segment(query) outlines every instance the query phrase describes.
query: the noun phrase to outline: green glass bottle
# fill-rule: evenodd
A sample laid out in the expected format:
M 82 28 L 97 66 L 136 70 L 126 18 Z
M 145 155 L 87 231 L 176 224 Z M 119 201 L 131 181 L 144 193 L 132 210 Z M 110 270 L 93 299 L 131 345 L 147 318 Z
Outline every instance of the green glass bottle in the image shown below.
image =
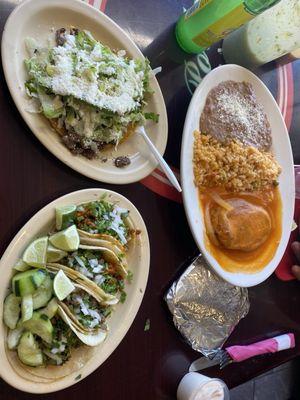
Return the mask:
M 234 30 L 238 28 L 262 12 L 279 2 L 281 0 L 199 0 L 181 16 L 176 26 L 175 32 L 178 43 L 183 50 L 189 53 L 200 53 L 214 43 L 220 40 Z

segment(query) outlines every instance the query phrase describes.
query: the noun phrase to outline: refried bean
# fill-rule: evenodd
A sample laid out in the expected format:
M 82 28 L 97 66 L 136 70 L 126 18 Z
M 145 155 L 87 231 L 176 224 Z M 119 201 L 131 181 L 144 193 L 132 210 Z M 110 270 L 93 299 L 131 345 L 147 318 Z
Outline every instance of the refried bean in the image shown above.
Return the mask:
M 201 132 L 212 136 L 219 141 L 224 143 L 233 140 L 237 140 L 243 144 L 248 146 L 252 146 L 260 150 L 269 150 L 272 143 L 270 125 L 262 106 L 258 102 L 251 83 L 245 82 L 237 82 L 230 80 L 221 83 L 212 89 L 208 94 L 204 108 L 200 118 L 200 130 Z

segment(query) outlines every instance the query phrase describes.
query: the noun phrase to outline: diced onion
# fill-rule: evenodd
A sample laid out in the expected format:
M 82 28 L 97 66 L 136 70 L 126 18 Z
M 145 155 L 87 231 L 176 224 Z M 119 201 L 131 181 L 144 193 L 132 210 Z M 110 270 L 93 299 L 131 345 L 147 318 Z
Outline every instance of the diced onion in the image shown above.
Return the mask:
M 85 268 L 85 265 L 83 261 L 79 256 L 75 255 L 74 257 L 78 264 L 83 268 Z

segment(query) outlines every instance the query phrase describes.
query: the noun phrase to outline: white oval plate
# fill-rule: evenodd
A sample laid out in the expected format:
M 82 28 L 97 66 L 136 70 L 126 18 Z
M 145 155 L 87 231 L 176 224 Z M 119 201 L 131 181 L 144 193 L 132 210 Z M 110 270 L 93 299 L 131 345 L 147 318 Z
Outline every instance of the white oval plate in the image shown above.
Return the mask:
M 295 195 L 293 159 L 291 147 L 287 129 L 277 104 L 269 90 L 259 78 L 245 68 L 235 65 L 225 65 L 215 69 L 206 76 L 196 90 L 189 106 L 184 127 L 181 155 L 181 178 L 185 210 L 194 239 L 200 250 L 217 274 L 227 281 L 237 286 L 248 287 L 261 283 L 273 273 L 280 261 L 284 253 L 290 236 L 293 219 Z M 194 139 L 193 134 L 194 130 L 199 129 L 199 120 L 209 91 L 220 83 L 227 80 L 244 81 L 251 83 L 259 101 L 263 106 L 271 126 L 273 143 L 271 151 L 272 151 L 283 170 L 279 179 L 279 187 L 281 194 L 283 206 L 282 224 L 282 237 L 273 259 L 264 269 L 257 273 L 251 274 L 226 272 L 206 249 L 204 243 L 204 225 L 203 216 L 199 206 L 198 192 L 194 184 L 193 163 L 193 147 Z
M 79 0 L 53 0 L 49 1 L 33 0 L 25 0 L 10 15 L 5 26 L 2 39 L 2 63 L 7 84 L 14 101 L 23 118 L 36 137 L 59 159 L 73 169 L 86 176 L 102 182 L 121 184 L 135 182 L 149 175 L 157 164 L 149 152 L 142 138 L 134 134 L 125 142 L 120 145 L 117 150 L 106 150 L 102 152 L 103 157 L 107 157 L 108 161 L 104 163 L 99 160 L 89 160 L 81 156 L 74 156 L 61 142 L 59 137 L 50 126 L 49 122 L 41 115 L 27 112 L 29 99 L 26 94 L 24 86 L 27 76 L 23 60 L 28 57 L 24 42 L 26 37 L 32 37 L 37 39 L 39 43 L 46 44 L 48 39 L 54 35 L 53 29 L 72 26 L 91 31 L 95 38 L 114 49 L 125 49 L 128 55 L 133 58 L 144 59 L 143 54 L 125 32 L 118 25 L 105 15 L 91 6 Z M 150 97 L 147 109 L 160 115 L 158 124 L 151 122 L 147 122 L 146 129 L 149 136 L 161 154 L 165 151 L 168 133 L 167 115 L 164 100 L 156 78 L 152 76 L 150 84 L 155 93 Z M 132 163 L 124 169 L 116 168 L 113 163 L 113 158 L 126 155 L 130 157 Z
M 146 288 L 148 276 L 150 259 L 150 249 L 147 229 L 141 216 L 133 204 L 123 196 L 115 192 L 102 189 L 87 189 L 70 193 L 57 199 L 50 203 L 33 216 L 18 233 L 8 247 L 2 257 L 0 263 L 1 276 L 0 289 L 0 377 L 16 388 L 26 392 L 35 393 L 47 393 L 63 389 L 76 383 L 75 379 L 80 374 L 82 379 L 86 377 L 103 363 L 117 347 L 129 329 L 138 311 Z M 13 267 L 22 254 L 28 244 L 35 238 L 47 233 L 53 226 L 55 219 L 55 207 L 70 204 L 77 204 L 98 199 L 106 192 L 108 201 L 117 202 L 120 206 L 130 210 L 130 216 L 135 227 L 141 231 L 134 246 L 129 251 L 127 257 L 129 268 L 133 273 L 133 280 L 131 284 L 126 285 L 127 298 L 124 304 L 118 304 L 108 321 L 110 330 L 106 340 L 99 346 L 99 350 L 87 363 L 83 368 L 57 381 L 44 383 L 34 383 L 19 376 L 11 367 L 5 353 L 5 345 L 6 329 L 3 323 L 3 302 L 9 286 Z

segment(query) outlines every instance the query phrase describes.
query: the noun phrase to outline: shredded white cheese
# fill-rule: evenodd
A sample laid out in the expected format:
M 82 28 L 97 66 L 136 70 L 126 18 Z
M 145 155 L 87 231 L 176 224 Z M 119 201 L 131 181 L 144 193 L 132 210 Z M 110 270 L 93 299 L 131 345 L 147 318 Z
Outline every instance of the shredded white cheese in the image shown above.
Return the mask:
M 53 56 L 55 67 L 53 76 L 46 78 L 46 84 L 51 88 L 54 93 L 64 96 L 71 95 L 92 105 L 118 113 L 122 115 L 127 112 L 131 111 L 140 106 L 140 100 L 143 96 L 143 85 L 144 71 L 135 72 L 135 61 L 125 62 L 123 53 L 119 51 L 118 55 L 111 55 L 112 60 L 110 65 L 101 59 L 101 47 L 96 45 L 91 53 L 76 48 L 74 35 L 66 35 L 66 43 L 62 46 L 53 47 Z M 109 75 L 103 81 L 103 91 L 99 87 L 99 81 L 97 78 L 99 73 Z M 77 64 L 74 72 L 73 63 L 74 56 L 77 60 Z

